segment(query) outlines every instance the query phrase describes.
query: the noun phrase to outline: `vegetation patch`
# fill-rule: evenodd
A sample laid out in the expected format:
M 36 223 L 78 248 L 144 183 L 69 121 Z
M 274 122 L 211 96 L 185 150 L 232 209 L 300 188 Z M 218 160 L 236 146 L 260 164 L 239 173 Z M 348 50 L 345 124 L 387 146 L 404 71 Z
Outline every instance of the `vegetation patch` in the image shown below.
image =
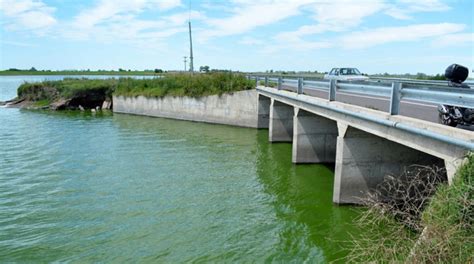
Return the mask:
M 168 96 L 183 96 L 198 97 L 251 89 L 255 87 L 255 82 L 245 79 L 245 76 L 228 72 L 212 72 L 214 73 L 192 75 L 188 74 L 170 74 L 156 78 L 136 79 L 138 78 L 102 79 L 71 78 L 55 81 L 47 81 L 32 83 L 24 83 L 18 89 L 18 98 L 30 103 L 28 105 L 34 108 L 44 108 L 49 104 L 52 109 L 64 109 L 91 108 L 101 107 L 103 102 L 112 100 L 112 95 L 131 96 L 161 97 Z
M 42 108 L 44 107 L 48 107 L 51 103 L 51 101 L 47 99 L 43 99 L 45 100 L 40 100 L 35 102 L 34 105 L 36 107 Z
M 161 78 L 145 79 L 123 78 L 119 80 L 114 95 L 129 96 L 161 97 L 168 96 L 185 96 L 196 97 L 219 94 L 237 91 L 252 89 L 255 87 L 255 82 L 246 79 L 244 75 L 229 73 L 210 73 L 208 74 L 194 74 L 196 75 L 182 74 L 168 75 Z
M 110 98 L 113 91 L 117 84 L 117 80 L 113 79 L 108 79 L 102 80 L 98 79 L 74 78 L 67 78 L 63 80 L 53 81 L 46 81 L 34 83 L 24 83 L 19 87 L 17 92 L 19 98 L 23 98 L 30 101 L 53 100 L 60 98 L 70 98 L 83 96 L 89 93 L 103 93 L 106 97 Z
M 366 202 L 367 209 L 359 218 L 356 224 L 365 232 L 353 237 L 350 247 L 351 252 L 347 258 L 347 262 L 404 263 L 472 263 L 474 254 L 474 234 L 473 230 L 474 216 L 474 155 L 470 155 L 466 164 L 458 171 L 452 184 L 448 185 L 443 180 L 445 174 L 443 170 L 434 167 L 414 166 L 408 168 L 404 174 L 398 177 L 388 177 Z

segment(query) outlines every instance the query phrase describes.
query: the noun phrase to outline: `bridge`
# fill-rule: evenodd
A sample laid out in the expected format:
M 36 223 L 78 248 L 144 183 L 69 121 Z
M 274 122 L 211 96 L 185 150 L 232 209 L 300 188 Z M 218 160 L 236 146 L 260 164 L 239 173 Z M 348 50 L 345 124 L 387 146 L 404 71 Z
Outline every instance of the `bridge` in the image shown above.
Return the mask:
M 455 172 L 461 165 L 469 151 L 474 150 L 474 132 L 458 128 L 450 127 L 418 118 L 401 114 L 404 107 L 410 108 L 410 104 L 420 104 L 430 107 L 440 103 L 474 108 L 474 91 L 469 89 L 460 89 L 434 83 L 403 83 L 397 80 L 387 83 L 375 82 L 355 83 L 338 81 L 308 80 L 301 78 L 288 79 L 256 76 L 248 76 L 256 80 L 258 96 L 258 128 L 269 128 L 269 142 L 292 142 L 292 163 L 335 163 L 335 175 L 333 197 L 333 202 L 339 204 L 357 204 L 388 175 L 399 175 L 405 167 L 413 164 L 434 165 L 446 168 L 448 182 L 452 182 Z M 359 97 L 381 99 L 389 103 L 387 111 L 346 102 L 351 96 L 355 98 Z

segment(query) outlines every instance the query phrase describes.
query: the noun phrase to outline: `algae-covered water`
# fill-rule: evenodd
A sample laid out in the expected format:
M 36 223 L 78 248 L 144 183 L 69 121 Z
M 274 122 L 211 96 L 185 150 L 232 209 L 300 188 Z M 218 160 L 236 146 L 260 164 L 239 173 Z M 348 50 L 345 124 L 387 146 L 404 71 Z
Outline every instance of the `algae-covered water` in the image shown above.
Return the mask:
M 163 119 L 113 114 L 108 112 L 98 113 L 32 111 L 0 108 L 0 262 L 50 262 L 54 261 L 105 262 L 156 262 L 160 263 L 197 262 L 300 262 L 322 263 L 345 256 L 344 243 L 350 239 L 350 233 L 358 233 L 351 223 L 357 213 L 353 208 L 332 205 L 333 172 L 331 168 L 320 165 L 292 165 L 291 160 L 291 144 L 268 144 L 268 131 Z M 0 101 L 14 97 L 16 89 L 22 81 L 37 77 L 0 77 Z

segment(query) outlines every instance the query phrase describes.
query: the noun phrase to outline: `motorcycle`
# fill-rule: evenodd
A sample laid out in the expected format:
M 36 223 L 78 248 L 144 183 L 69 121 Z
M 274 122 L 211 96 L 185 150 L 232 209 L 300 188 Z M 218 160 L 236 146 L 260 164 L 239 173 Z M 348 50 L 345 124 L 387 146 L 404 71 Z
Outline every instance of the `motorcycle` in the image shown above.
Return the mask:
M 456 106 L 442 105 L 438 105 L 439 119 L 439 123 L 450 126 L 455 127 L 459 125 L 464 126 L 474 126 L 474 108 L 465 108 Z M 457 64 L 452 64 L 446 69 L 445 73 L 445 77 L 448 81 L 448 85 L 452 87 L 460 88 L 471 89 L 468 85 L 463 83 L 466 79 L 468 75 L 469 70 L 465 67 Z

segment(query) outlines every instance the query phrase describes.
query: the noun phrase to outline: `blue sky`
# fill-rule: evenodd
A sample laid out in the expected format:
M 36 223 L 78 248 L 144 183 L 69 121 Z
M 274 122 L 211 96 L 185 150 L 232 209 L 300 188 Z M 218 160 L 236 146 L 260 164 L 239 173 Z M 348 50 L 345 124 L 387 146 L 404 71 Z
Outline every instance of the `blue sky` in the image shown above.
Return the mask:
M 191 0 L 191 10 L 187 0 L 0 0 L 0 69 L 14 68 L 61 69 L 149 69 L 160 68 L 168 70 L 183 69 L 183 56 L 188 56 L 189 43 L 187 29 L 187 22 L 190 16 L 193 26 L 193 31 L 195 66 L 208 65 L 212 68 L 249 71 L 276 70 L 309 70 L 328 71 L 331 67 L 354 66 L 367 73 L 441 73 L 450 63 L 458 63 L 474 69 L 474 0 L 403 0 L 395 1 L 373 0 L 217 0 Z

